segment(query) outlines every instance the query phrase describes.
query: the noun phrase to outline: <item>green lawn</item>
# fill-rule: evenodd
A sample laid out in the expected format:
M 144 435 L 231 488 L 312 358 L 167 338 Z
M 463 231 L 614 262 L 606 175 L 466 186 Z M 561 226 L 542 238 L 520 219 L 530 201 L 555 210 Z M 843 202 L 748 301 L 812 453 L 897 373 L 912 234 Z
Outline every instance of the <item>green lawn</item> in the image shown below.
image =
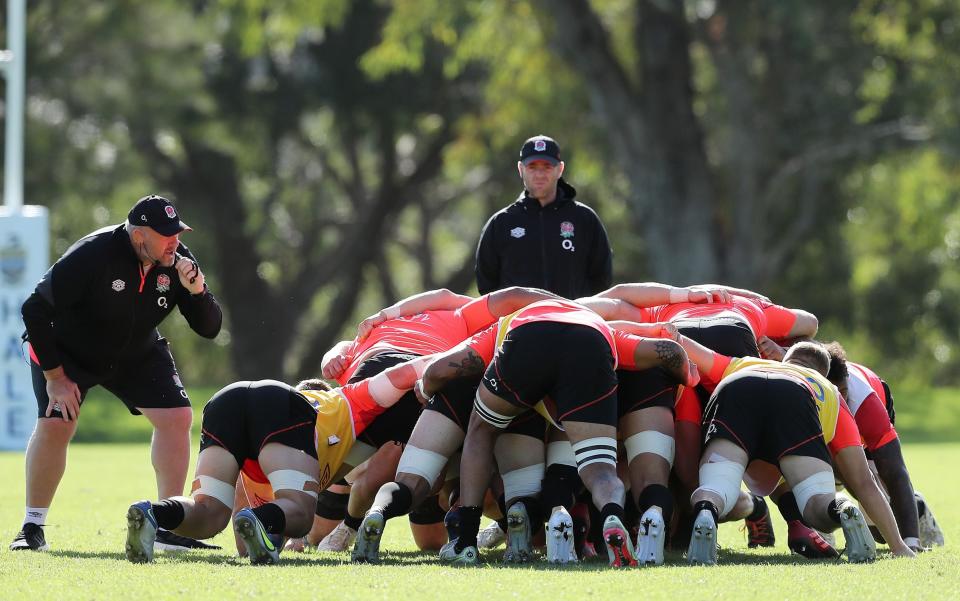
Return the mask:
M 126 506 L 155 492 L 147 445 L 141 444 L 78 444 L 71 447 L 69 468 L 48 521 L 47 536 L 54 551 L 40 554 L 0 550 L 0 599 L 114 599 L 261 598 L 315 598 L 417 600 L 530 598 L 583 600 L 615 598 L 696 599 L 901 599 L 956 598 L 960 593 L 959 557 L 960 509 L 955 502 L 960 491 L 953 467 L 960 464 L 960 443 L 910 444 L 905 449 L 915 483 L 926 494 L 946 534 L 948 546 L 926 554 L 915 561 L 891 560 L 884 551 L 873 565 L 849 565 L 845 561 L 812 563 L 789 555 L 784 544 L 785 526 L 777 521 L 778 547 L 770 550 L 749 550 L 735 524 L 721 527 L 721 566 L 712 568 L 688 567 L 679 556 L 668 557 L 669 565 L 658 568 L 614 572 L 597 563 L 562 570 L 541 565 L 523 568 L 500 568 L 495 562 L 479 569 L 440 567 L 429 554 L 416 553 L 404 521 L 391 522 L 383 543 L 386 566 L 351 566 L 347 554 L 284 555 L 281 566 L 252 567 L 232 556 L 230 536 L 222 534 L 215 539 L 225 550 L 176 555 L 159 554 L 154 565 L 128 565 L 123 556 Z M 6 524 L 3 537 L 12 538 L 22 518 L 23 488 L 23 456 L 19 453 L 1 453 L 0 470 L 10 485 L 0 492 L 0 524 Z M 500 551 L 486 557 L 499 558 Z

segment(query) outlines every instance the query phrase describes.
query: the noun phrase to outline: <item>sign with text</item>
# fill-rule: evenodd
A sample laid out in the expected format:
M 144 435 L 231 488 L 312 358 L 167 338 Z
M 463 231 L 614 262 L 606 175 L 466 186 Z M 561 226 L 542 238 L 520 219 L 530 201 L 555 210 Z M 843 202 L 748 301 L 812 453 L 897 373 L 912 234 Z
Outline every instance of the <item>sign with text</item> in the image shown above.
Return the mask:
M 19 211 L 12 211 L 0 205 L 0 450 L 24 450 L 35 425 L 37 409 L 25 347 L 21 339 L 24 328 L 20 308 L 49 266 L 48 252 L 49 244 L 48 212 L 44 206 L 23 206 Z

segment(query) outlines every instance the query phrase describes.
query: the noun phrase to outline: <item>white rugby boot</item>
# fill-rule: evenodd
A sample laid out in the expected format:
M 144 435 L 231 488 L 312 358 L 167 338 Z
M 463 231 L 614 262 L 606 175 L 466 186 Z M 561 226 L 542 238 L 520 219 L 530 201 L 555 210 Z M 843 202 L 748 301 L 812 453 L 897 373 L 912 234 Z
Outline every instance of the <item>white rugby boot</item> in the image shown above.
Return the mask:
M 664 561 L 665 527 L 662 513 L 651 506 L 640 518 L 636 549 L 636 557 L 640 565 L 662 565 Z
M 553 508 L 547 527 L 546 538 L 547 557 L 548 562 L 557 564 L 576 563 L 578 559 L 575 550 L 575 544 L 572 518 L 566 509 L 561 505 Z
M 708 509 L 702 509 L 696 517 L 687 554 L 688 562 L 692 564 L 713 565 L 717 564 L 717 527 L 712 514 Z
M 340 522 L 337 526 L 320 541 L 316 547 L 316 551 L 337 552 L 345 551 L 351 548 L 357 536 L 357 531 L 347 526 L 344 522 Z
M 533 558 L 533 552 L 531 542 L 531 527 L 527 511 L 523 502 L 517 501 L 507 510 L 507 547 L 503 557 L 504 563 L 529 563 Z
M 846 551 L 850 562 L 854 563 L 873 562 L 876 558 L 876 546 L 865 519 L 859 509 L 847 499 L 840 506 L 841 527 L 846 541 Z

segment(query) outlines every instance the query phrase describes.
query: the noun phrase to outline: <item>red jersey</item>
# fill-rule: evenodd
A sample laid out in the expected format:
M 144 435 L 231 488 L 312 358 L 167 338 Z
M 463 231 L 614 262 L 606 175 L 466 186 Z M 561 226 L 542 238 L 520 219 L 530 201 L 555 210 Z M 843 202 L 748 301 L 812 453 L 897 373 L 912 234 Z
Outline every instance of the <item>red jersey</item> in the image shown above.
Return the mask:
M 733 295 L 730 303 L 677 303 L 657 306 L 641 310 L 650 323 L 661 322 L 675 322 L 695 319 L 729 317 L 747 323 L 757 339 L 763 336 L 774 338 L 785 338 L 795 324 L 797 317 L 790 309 L 760 300 Z
M 485 364 L 489 364 L 509 332 L 524 324 L 540 322 L 552 322 L 581 325 L 593 328 L 601 334 L 609 344 L 614 361 L 614 368 L 620 367 L 630 369 L 635 367 L 634 354 L 636 347 L 643 338 L 635 335 L 611 329 L 604 319 L 589 309 L 572 301 L 553 299 L 534 303 L 512 314 L 502 318 L 495 324 L 475 335 L 468 342 L 469 346 L 482 357 Z
M 484 295 L 455 310 L 428 311 L 415 315 L 387 320 L 374 328 L 366 339 L 359 343 L 355 341 L 345 353 L 350 364 L 336 380 L 342 385 L 348 382 L 361 363 L 368 358 L 385 351 L 397 351 L 422 356 L 447 351 L 472 335 L 495 322 L 496 318 L 488 308 L 488 295 Z
M 861 365 L 848 361 L 847 394 L 845 400 L 856 422 L 865 447 L 872 451 L 899 437 L 890 419 L 886 406 L 886 395 L 881 379 L 871 370 Z

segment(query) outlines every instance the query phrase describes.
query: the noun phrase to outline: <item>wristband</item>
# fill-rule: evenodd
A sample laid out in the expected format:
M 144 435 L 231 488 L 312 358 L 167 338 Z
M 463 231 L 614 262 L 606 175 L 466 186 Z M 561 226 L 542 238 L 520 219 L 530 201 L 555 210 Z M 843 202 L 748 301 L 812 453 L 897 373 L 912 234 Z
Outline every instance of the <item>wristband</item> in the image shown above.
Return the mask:
M 671 304 L 689 302 L 690 290 L 683 288 L 672 288 L 669 293 L 669 303 Z

